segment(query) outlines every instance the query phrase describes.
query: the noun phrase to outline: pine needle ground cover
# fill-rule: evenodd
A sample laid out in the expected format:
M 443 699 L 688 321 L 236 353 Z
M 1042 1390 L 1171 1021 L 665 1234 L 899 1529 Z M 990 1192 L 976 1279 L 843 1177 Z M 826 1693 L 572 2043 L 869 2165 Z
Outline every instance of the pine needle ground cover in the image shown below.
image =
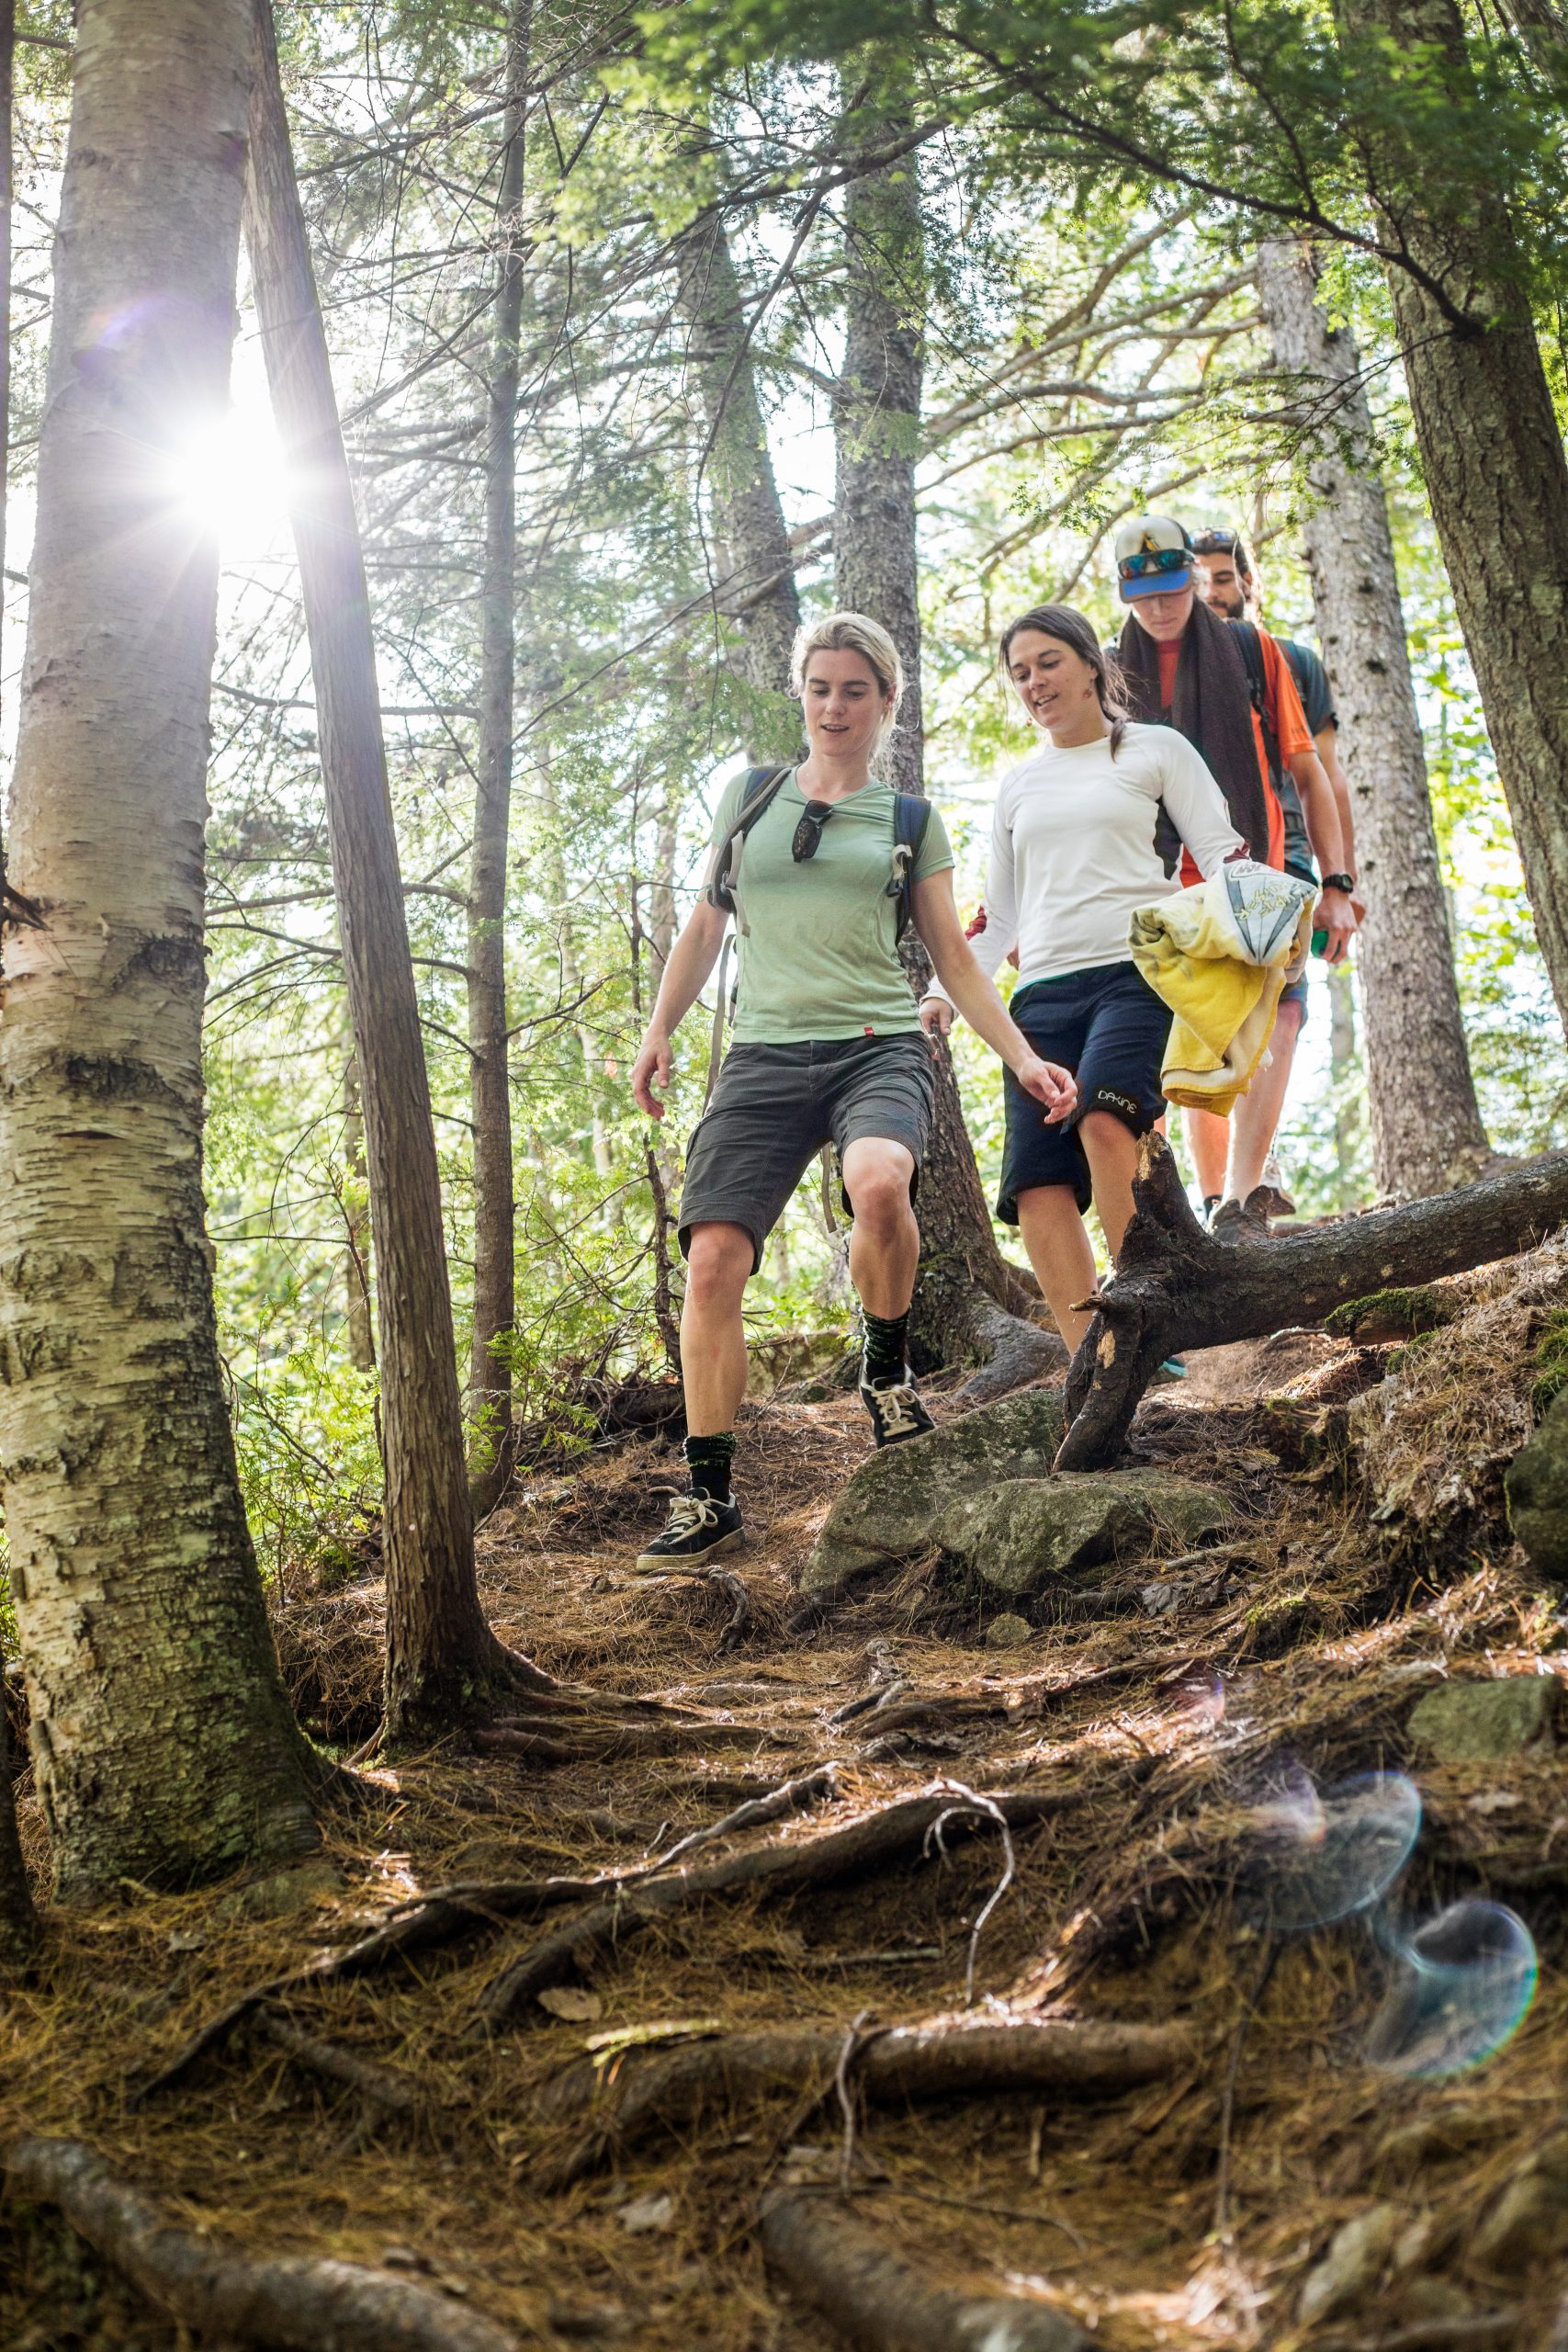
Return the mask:
M 3 2130 L 85 2140 L 175 2221 L 240 2250 L 333 2256 L 424 2285 L 527 2343 L 797 2351 L 841 2340 L 766 2267 L 763 2202 L 808 2193 L 938 2285 L 1049 2306 L 1109 2346 L 1544 2342 L 1560 2293 L 1568 2195 L 1556 2185 L 1568 1819 L 1549 1704 L 1511 1748 L 1440 1758 L 1412 1721 L 1432 1692 L 1502 1679 L 1559 1691 L 1564 1628 L 1503 1520 L 1500 1465 L 1528 1430 L 1540 1333 L 1563 1303 L 1560 1250 L 1448 1285 L 1454 1314 L 1414 1352 L 1300 1334 L 1222 1352 L 1144 1405 L 1134 1451 L 1224 1489 L 1234 1518 L 1196 1556 L 1103 1563 L 1091 1591 L 1039 1595 L 1013 1647 L 987 1644 L 999 1608 L 934 1550 L 807 1619 L 792 1579 L 866 1439 L 853 1401 L 754 1403 L 741 1432 L 752 1623 L 727 1651 L 728 1598 L 694 1580 L 634 1581 L 622 1564 L 660 1519 L 665 1455 L 636 1439 L 593 1451 L 575 1476 L 525 1472 L 482 1538 L 484 1599 L 498 1630 L 549 1628 L 539 1662 L 581 1686 L 663 1702 L 640 1730 L 584 1740 L 568 1762 L 502 1742 L 367 1766 L 365 1811 L 339 1816 L 331 1866 L 276 1917 L 267 1885 L 53 1915 L 39 1974 L 4 2008 Z M 1540 1987 L 1521 2023 L 1481 2020 L 1457 2070 L 1425 2076 L 1371 2063 L 1368 2041 L 1399 1968 L 1393 1937 L 1472 1898 L 1511 1906 L 1536 1939 Z M 799 1800 L 671 1863 L 666 1880 L 768 1849 L 804 1849 L 899 1804 L 931 1800 L 937 1828 L 820 1884 L 758 1876 L 658 1910 L 624 1887 L 624 1931 L 589 1937 L 542 1990 L 497 2016 L 494 1988 L 534 1947 L 588 1915 L 590 1895 L 524 1916 L 518 1887 L 627 1873 L 792 1780 Z M 1419 1793 L 1418 1832 L 1382 1910 L 1282 1928 L 1268 1904 L 1280 1804 L 1398 1773 Z M 163 2351 L 186 2340 L 40 2205 L 13 2194 L 6 2211 L 0 2338 L 36 2352 Z M 1138 2080 L 887 2093 L 869 2054 L 882 2028 L 1064 2024 L 1165 2036 Z M 348 1748 L 375 1728 L 379 1594 L 370 1577 L 289 1602 L 277 1626 L 288 1677 L 318 1735 Z M 465 1890 L 457 1928 L 358 1974 L 289 1982 L 439 1886 Z M 138 2096 L 197 2031 L 253 1986 L 278 1987 L 165 2087 Z

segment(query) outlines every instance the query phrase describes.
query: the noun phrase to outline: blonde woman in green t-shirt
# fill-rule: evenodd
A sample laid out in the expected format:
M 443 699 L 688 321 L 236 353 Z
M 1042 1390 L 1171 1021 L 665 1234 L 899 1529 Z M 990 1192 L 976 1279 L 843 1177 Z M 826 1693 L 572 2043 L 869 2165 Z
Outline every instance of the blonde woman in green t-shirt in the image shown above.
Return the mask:
M 661 1119 L 675 1031 L 715 970 L 732 907 L 740 936 L 734 1041 L 689 1148 L 679 1235 L 689 1266 L 681 1331 L 690 1493 L 676 1499 L 667 1529 L 636 1563 L 648 1573 L 694 1565 L 738 1547 L 743 1522 L 731 1492 L 732 1429 L 748 1375 L 741 1300 L 768 1234 L 814 1156 L 829 1142 L 837 1148 L 852 1228 L 848 1263 L 865 1322 L 861 1390 L 879 1448 L 915 1437 L 932 1427 L 906 1362 L 907 1325 L 920 1243 L 913 1205 L 931 1113 L 931 1057 L 897 950 L 901 838 L 898 797 L 872 774 L 873 756 L 893 730 L 902 685 L 901 662 L 887 631 L 864 616 L 840 612 L 800 630 L 792 661 L 809 756 L 765 796 L 739 777 L 720 800 L 707 886 L 672 949 L 630 1083 L 640 1109 Z M 1070 1074 L 1036 1055 L 976 961 L 958 922 L 952 882 L 953 856 L 939 813 L 930 810 L 909 865 L 908 908 L 943 989 L 1055 1125 L 1071 1115 L 1076 1097 Z M 742 798 L 755 813 L 737 836 Z

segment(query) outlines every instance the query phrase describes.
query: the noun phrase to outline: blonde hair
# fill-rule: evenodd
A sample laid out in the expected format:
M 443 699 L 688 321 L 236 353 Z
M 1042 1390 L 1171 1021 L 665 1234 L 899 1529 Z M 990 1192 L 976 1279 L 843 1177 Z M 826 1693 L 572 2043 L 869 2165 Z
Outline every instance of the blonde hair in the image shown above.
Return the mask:
M 886 705 L 875 745 L 880 750 L 893 731 L 905 682 L 903 664 L 893 638 L 880 623 L 855 612 L 839 611 L 798 628 L 791 653 L 792 687 L 796 696 L 803 695 L 810 657 L 818 651 L 841 651 L 858 654 L 872 671 Z

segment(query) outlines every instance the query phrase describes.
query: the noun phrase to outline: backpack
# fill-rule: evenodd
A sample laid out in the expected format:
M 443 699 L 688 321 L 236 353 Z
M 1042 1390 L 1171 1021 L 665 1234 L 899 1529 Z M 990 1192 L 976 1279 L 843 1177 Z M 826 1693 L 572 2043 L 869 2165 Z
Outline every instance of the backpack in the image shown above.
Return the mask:
M 744 841 L 795 769 L 793 763 L 775 769 L 754 767 L 747 770 L 739 807 L 728 831 L 714 849 L 704 893 L 716 907 L 735 916 L 738 928 L 745 929 L 735 894 Z M 931 812 L 929 802 L 916 795 L 896 794 L 890 877 L 886 895 L 898 899 L 895 942 L 900 945 L 911 918 L 911 885 Z

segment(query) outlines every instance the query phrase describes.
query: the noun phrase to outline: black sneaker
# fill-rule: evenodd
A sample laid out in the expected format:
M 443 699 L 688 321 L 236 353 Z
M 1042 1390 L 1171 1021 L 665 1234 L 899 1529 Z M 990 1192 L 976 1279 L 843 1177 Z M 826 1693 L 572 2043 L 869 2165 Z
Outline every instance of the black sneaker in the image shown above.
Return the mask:
M 865 1376 L 863 1357 L 859 1394 L 872 1420 L 876 1446 L 879 1450 L 930 1432 L 935 1425 L 918 1395 L 911 1372 L 906 1363 L 901 1381 L 874 1385 Z
M 635 1560 L 635 1572 L 649 1574 L 703 1566 L 711 1560 L 740 1548 L 744 1541 L 740 1510 L 733 1501 L 720 1502 L 707 1497 L 690 1494 L 674 1498 L 667 1524 L 660 1536 Z

